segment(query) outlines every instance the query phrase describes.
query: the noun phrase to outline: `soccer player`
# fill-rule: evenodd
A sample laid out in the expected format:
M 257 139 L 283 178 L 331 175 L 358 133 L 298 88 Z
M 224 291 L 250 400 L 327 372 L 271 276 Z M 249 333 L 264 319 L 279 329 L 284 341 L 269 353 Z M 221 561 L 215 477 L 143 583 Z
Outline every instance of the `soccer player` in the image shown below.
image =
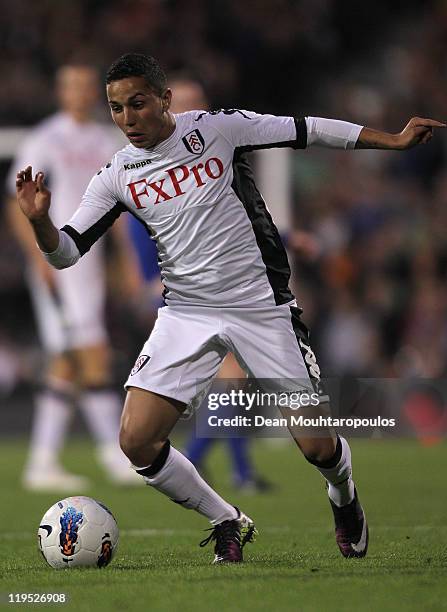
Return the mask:
M 74 401 L 79 395 L 79 404 L 97 445 L 98 459 L 112 480 L 119 483 L 135 482 L 135 473 L 128 468 L 128 463 L 117 442 L 121 409 L 119 395 L 111 388 L 110 351 L 104 322 L 105 268 L 102 244 L 97 244 L 76 269 L 62 271 L 54 270 L 36 251 L 34 236 L 26 220 L 17 208 L 15 193 L 16 171 L 28 162 L 46 170 L 53 187 L 52 219 L 58 225 L 75 211 L 92 174 L 111 158 L 117 147 L 117 141 L 103 125 L 93 119 L 99 96 L 99 79 L 96 70 L 89 66 L 72 64 L 61 67 L 56 74 L 56 88 L 60 111 L 49 117 L 31 131 L 11 165 L 8 183 L 13 198 L 8 209 L 12 226 L 28 260 L 27 274 L 41 341 L 48 358 L 48 367 L 44 384 L 37 394 L 29 454 L 23 477 L 24 486 L 33 490 L 50 490 L 69 491 L 86 489 L 87 478 L 66 472 L 59 462 L 59 452 L 66 436 Z M 125 253 L 122 239 L 114 242 Z
M 225 440 L 231 457 L 233 469 L 233 483 L 240 491 L 251 492 L 257 491 L 262 492 L 271 490 L 272 486 L 269 481 L 257 474 L 251 460 L 249 449 L 250 438 L 246 437 L 230 437 Z M 162 285 L 160 279 L 160 272 L 157 261 L 158 256 L 155 244 L 148 236 L 147 226 L 142 224 L 139 218 L 129 215 L 129 228 L 132 241 L 137 253 L 142 274 L 149 286 L 151 296 L 158 295 L 159 302 L 161 302 Z M 209 110 L 209 105 L 204 88 L 200 82 L 187 74 L 180 74 L 170 78 L 169 86 L 173 92 L 173 97 L 170 109 L 173 114 L 177 114 L 194 110 Z M 184 453 L 203 475 L 205 471 L 205 458 L 217 439 L 209 437 L 197 437 L 193 428 L 187 441 Z M 216 377 L 235 380 L 244 378 L 245 374 L 232 354 L 228 353 Z M 207 412 L 203 409 L 198 411 L 199 423 L 206 427 Z M 157 308 L 164 304 L 158 303 Z M 153 305 L 156 300 L 151 299 Z
M 169 111 L 172 95 L 163 72 L 155 59 L 138 54 L 126 54 L 113 63 L 107 74 L 107 95 L 113 119 L 130 141 L 90 182 L 79 208 L 64 227 L 58 230 L 49 217 L 51 196 L 40 170 L 34 177 L 30 165 L 16 175 L 18 203 L 31 224 L 39 246 L 48 261 L 58 269 L 74 265 L 125 210 L 145 221 L 157 243 L 167 306 L 161 309 L 155 326 L 126 382 L 127 395 L 121 421 L 120 442 L 123 450 L 145 482 L 186 508 L 191 508 L 206 516 L 214 527 L 208 540 L 215 541 L 215 562 L 241 562 L 243 547 L 253 537 L 253 521 L 226 501 L 202 479 L 192 464 L 168 442 L 170 433 L 186 406 L 195 407 L 201 400 L 227 351 L 231 351 L 251 377 L 269 380 L 278 392 L 292 391 L 287 381 L 295 380 L 298 390 L 319 382 L 319 371 L 297 306 L 288 286 L 290 270 L 277 230 L 254 183 L 244 153 L 261 147 L 288 146 L 297 149 L 317 145 L 340 148 L 407 149 L 432 138 L 433 128 L 446 125 L 430 119 L 412 118 L 401 132 L 394 135 L 341 121 L 309 117 L 279 117 L 238 110 L 209 112 L 197 111 L 174 115 Z M 346 440 L 331 433 L 324 438 L 295 433 L 297 446 L 326 480 L 335 522 L 337 543 L 344 557 L 364 557 L 368 543 L 367 523 L 351 475 L 351 453 Z

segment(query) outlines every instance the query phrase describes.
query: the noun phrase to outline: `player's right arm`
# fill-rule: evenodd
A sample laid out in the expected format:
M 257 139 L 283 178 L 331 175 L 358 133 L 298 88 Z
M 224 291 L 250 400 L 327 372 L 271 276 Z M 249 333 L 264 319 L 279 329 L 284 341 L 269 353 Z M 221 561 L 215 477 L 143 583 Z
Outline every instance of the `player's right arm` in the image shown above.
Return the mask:
M 17 198 L 22 211 L 27 218 L 33 230 L 37 243 L 45 258 L 53 267 L 61 269 L 74 265 L 106 231 L 126 208 L 116 199 L 112 172 L 107 172 L 107 180 L 101 170 L 93 177 L 82 199 L 81 204 L 66 225 L 60 229 L 56 228 L 50 219 L 49 212 L 51 200 L 51 195 L 44 183 L 43 173 L 38 172 L 33 180 L 31 166 L 18 173 L 16 183 Z M 113 164 L 109 163 L 104 167 L 108 169 Z
M 45 185 L 43 172 L 38 172 L 33 179 L 32 174 L 32 167 L 29 166 L 17 173 L 16 182 L 16 196 L 20 209 L 27 219 L 34 235 L 35 240 L 41 252 L 38 256 L 40 258 L 44 255 L 48 262 L 58 269 L 62 269 L 74 265 L 81 255 L 73 241 L 57 229 L 52 222 L 49 213 L 51 202 L 51 193 Z M 21 229 L 21 233 L 29 248 L 29 233 Z M 37 255 L 38 250 L 34 247 L 34 251 Z M 20 225 L 16 221 L 16 226 Z M 36 255 L 33 260 L 36 261 Z

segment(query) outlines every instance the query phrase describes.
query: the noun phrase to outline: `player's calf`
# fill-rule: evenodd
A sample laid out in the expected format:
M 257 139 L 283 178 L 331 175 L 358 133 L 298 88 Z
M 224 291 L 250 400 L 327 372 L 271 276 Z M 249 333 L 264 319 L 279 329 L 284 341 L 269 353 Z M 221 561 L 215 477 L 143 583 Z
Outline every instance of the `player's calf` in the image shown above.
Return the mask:
M 219 496 L 200 475 L 192 463 L 181 453 L 172 446 L 167 438 L 180 413 L 178 406 L 166 398 L 133 388 L 129 391 L 121 423 L 121 444 L 124 451 L 131 460 L 137 473 L 143 476 L 146 483 L 186 509 L 193 509 L 206 517 L 211 522 L 214 536 L 223 561 L 242 561 L 241 552 L 244 544 L 252 539 L 254 532 L 253 521 Z
M 160 453 L 169 435 L 185 406 L 184 404 L 142 389 L 132 387 L 128 391 L 120 425 L 120 447 L 134 466 L 146 467 L 152 464 Z

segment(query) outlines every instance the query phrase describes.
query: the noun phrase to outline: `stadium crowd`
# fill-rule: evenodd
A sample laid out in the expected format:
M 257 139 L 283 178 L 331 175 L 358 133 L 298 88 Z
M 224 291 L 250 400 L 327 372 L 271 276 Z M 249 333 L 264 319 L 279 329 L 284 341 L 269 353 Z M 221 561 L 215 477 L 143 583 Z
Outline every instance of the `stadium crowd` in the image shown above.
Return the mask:
M 53 0 L 34 2 L 20 0 L 2 5 L 0 66 L 5 87 L 0 89 L 0 124 L 4 127 L 33 124 L 54 110 L 54 101 L 50 95 L 52 75 L 59 64 L 76 59 L 104 68 L 117 56 L 129 50 L 154 53 L 168 72 L 189 69 L 205 83 L 213 106 L 249 108 L 260 112 L 335 117 L 389 131 L 399 131 L 413 114 L 443 120 L 447 102 L 447 90 L 445 86 L 447 7 L 443 2 L 409 2 L 308 0 L 183 2 L 154 0 L 81 0 L 54 4 Z M 440 378 L 447 368 L 447 244 L 444 233 L 447 222 L 447 145 L 444 134 L 437 134 L 430 145 L 402 154 L 367 151 L 352 153 L 316 150 L 293 155 L 293 226 L 288 237 L 296 296 L 303 307 L 320 363 L 326 373 L 381 377 L 420 375 Z M 5 398 L 22 381 L 31 380 L 40 364 L 30 306 L 23 280 L 23 260 L 3 217 L 0 232 L 0 383 Z M 122 382 L 148 331 L 144 304 L 128 303 L 115 277 L 108 314 L 117 356 L 117 384 Z M 5 159 L 1 166 L 2 178 L 8 167 Z

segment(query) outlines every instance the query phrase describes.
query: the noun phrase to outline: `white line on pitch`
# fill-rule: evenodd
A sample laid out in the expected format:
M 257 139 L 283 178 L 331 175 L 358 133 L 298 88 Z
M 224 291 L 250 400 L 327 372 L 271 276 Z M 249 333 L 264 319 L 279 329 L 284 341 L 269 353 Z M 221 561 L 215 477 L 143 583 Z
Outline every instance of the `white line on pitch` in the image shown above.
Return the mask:
M 120 535 L 124 537 L 152 537 L 163 536 L 167 537 L 196 535 L 201 529 L 183 529 L 185 530 L 172 529 L 142 528 L 144 529 L 126 529 L 120 530 Z M 373 526 L 374 532 L 385 531 L 427 531 L 435 529 L 443 531 L 447 530 L 447 525 L 436 525 L 424 524 L 426 525 L 402 526 L 385 525 Z M 293 533 L 299 533 L 304 531 L 306 533 L 312 533 L 333 532 L 329 529 L 303 527 L 303 530 L 293 529 L 287 526 L 261 526 L 259 532 L 268 534 Z M 8 532 L 0 533 L 0 540 L 25 540 L 36 536 L 37 533 L 16 531 L 18 532 Z
M 195 535 L 201 530 L 187 529 L 182 530 L 178 529 L 167 529 L 146 528 L 142 529 L 126 529 L 120 530 L 120 535 L 126 537 L 148 537 L 165 536 L 169 537 L 185 535 L 184 536 Z M 34 532 L 8 532 L 0 533 L 0 540 L 18 540 L 27 539 L 36 535 Z M 262 527 L 262 533 L 275 533 L 288 532 L 291 530 L 286 526 L 282 527 Z

